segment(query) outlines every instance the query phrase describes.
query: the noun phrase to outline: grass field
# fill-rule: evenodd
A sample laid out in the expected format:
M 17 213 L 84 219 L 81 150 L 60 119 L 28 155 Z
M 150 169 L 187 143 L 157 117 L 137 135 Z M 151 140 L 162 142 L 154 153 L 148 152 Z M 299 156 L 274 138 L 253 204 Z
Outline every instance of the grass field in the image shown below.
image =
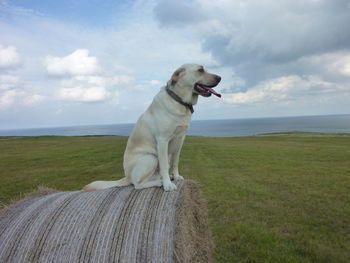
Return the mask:
M 350 135 L 287 133 L 259 136 L 223 138 L 187 137 L 180 159 L 180 172 L 186 178 L 196 179 L 201 185 L 203 193 L 208 201 L 210 222 L 216 247 L 215 254 L 216 262 L 337 262 L 350 262 Z M 123 177 L 122 159 L 127 137 L 35 137 L 0 139 L 0 200 L 5 203 L 25 192 L 33 191 L 39 184 L 62 190 L 76 190 L 94 180 L 110 180 Z

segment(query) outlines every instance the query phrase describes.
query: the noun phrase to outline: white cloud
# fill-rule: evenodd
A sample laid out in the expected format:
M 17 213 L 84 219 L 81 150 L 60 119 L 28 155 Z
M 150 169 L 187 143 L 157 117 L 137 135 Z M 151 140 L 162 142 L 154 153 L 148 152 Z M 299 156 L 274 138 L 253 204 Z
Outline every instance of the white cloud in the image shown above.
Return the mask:
M 321 79 L 315 76 L 308 76 L 303 78 L 296 75 L 292 75 L 273 79 L 262 82 L 245 92 L 242 92 L 227 94 L 223 97 L 224 101 L 235 104 L 246 104 L 262 102 L 266 103 L 287 102 L 295 100 L 303 100 L 306 98 L 317 99 L 315 98 L 326 97 L 330 94 L 340 94 L 343 92 L 350 92 L 350 88 L 342 85 L 328 82 Z
M 95 76 L 77 76 L 62 80 L 60 89 L 58 91 L 58 98 L 62 100 L 74 101 L 83 102 L 96 102 L 105 100 L 108 94 L 108 93 L 105 87 L 106 83 L 106 79 L 104 77 L 93 75 Z
M 71 78 L 63 80 L 64 85 L 74 85 L 78 83 L 82 83 L 83 82 L 89 85 L 104 86 L 125 85 L 129 84 L 134 80 L 132 76 L 126 75 L 117 75 L 109 77 L 108 76 L 96 75 L 82 75 L 78 76 L 75 76 Z
M 331 79 L 340 83 L 348 82 L 350 75 L 350 51 L 345 51 L 337 51 L 321 54 L 305 57 L 302 58 L 297 61 L 294 66 L 296 68 L 303 69 L 304 74 L 310 75 L 310 73 L 314 75 L 316 74 L 320 75 L 325 79 Z
M 4 108 L 9 106 L 13 104 L 15 102 L 17 95 L 18 97 L 18 92 L 15 90 L 7 90 L 0 94 L 0 108 Z
M 111 98 L 113 104 L 115 105 L 118 97 L 119 99 L 119 92 L 115 90 L 117 86 L 128 85 L 133 81 L 133 77 L 126 75 L 118 75 L 110 77 L 99 75 L 80 75 L 69 78 L 63 79 L 61 82 L 60 87 L 57 93 L 60 100 L 76 101 L 81 102 L 99 102 L 104 101 L 109 98 Z
M 14 88 L 19 85 L 20 81 L 20 78 L 17 76 L 5 74 L 6 75 L 0 75 L 0 90 L 5 90 L 9 89 Z
M 46 57 L 46 69 L 49 75 L 60 75 L 64 77 L 60 82 L 59 87 L 56 93 L 58 99 L 65 101 L 90 102 L 101 102 L 113 97 L 113 104 L 117 103 L 115 98 L 119 96 L 118 92 L 114 90 L 115 86 L 128 85 L 135 79 L 132 76 L 123 74 L 112 74 L 109 70 L 105 70 L 98 65 L 98 59 L 95 57 L 90 57 L 88 49 L 78 49 L 71 54 L 62 58 L 49 56 Z
M 350 60 L 345 64 L 344 65 L 342 68 L 341 72 L 346 75 L 349 76 L 350 76 Z
M 145 91 L 146 89 L 146 87 L 144 85 L 139 84 L 129 87 L 129 90 L 141 91 Z
M 338 55 L 334 60 L 332 64 L 331 62 L 331 67 L 333 67 L 335 71 L 338 71 L 339 73 L 348 77 L 350 77 L 350 54 L 349 52 L 345 54 L 336 54 Z
M 67 56 L 61 58 L 52 56 L 47 56 L 45 62 L 47 73 L 50 75 L 86 75 L 93 74 L 97 73 L 100 69 L 99 67 L 97 58 L 89 56 L 89 50 L 85 49 L 77 49 L 72 53 Z
M 13 105 L 24 106 L 29 106 L 34 105 L 43 100 L 44 96 L 36 94 L 32 94 L 23 90 L 19 89 L 10 89 L 4 91 L 0 93 L 0 109 L 6 108 Z
M 27 106 L 34 105 L 42 101 L 45 97 L 41 95 L 35 94 L 26 94 L 26 95 L 22 97 L 22 103 Z
M 117 75 L 112 77 L 108 80 L 110 84 L 111 85 L 124 85 L 129 84 L 135 79 L 131 76 L 127 75 Z
M 74 87 L 72 88 L 63 88 L 59 90 L 59 97 L 64 100 L 78 101 L 83 102 L 96 102 L 105 100 L 108 95 L 108 91 L 103 87 L 87 87 L 89 88 L 81 87 Z
M 157 80 L 150 80 L 149 83 L 151 86 L 160 86 L 162 84 L 161 81 Z
M 44 99 L 44 96 L 35 93 L 28 90 L 28 84 L 22 81 L 20 77 L 14 75 L 4 74 L 0 76 L 0 107 L 1 109 L 9 107 L 14 105 L 21 106 L 29 106 L 34 105 L 38 103 Z
M 19 65 L 21 61 L 20 56 L 17 51 L 16 47 L 12 46 L 9 46 L 5 47 L 0 45 L 0 68 L 9 68 L 14 67 Z

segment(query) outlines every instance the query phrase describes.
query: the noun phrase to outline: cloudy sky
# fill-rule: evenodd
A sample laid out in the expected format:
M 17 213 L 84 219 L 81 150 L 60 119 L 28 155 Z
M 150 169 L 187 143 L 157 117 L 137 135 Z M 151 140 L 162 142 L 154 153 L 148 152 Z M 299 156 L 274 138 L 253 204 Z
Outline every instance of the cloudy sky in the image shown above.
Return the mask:
M 350 114 L 350 0 L 176 0 L 138 0 L 130 1 L 64 0 L 58 1 L 36 0 L 0 0 L 0 129 L 135 122 L 176 68 L 185 63 L 203 64 L 210 71 L 222 76 L 222 82 L 217 88 L 224 96 L 220 99 L 214 96 L 200 99 L 192 119 L 216 119 L 335 114 Z

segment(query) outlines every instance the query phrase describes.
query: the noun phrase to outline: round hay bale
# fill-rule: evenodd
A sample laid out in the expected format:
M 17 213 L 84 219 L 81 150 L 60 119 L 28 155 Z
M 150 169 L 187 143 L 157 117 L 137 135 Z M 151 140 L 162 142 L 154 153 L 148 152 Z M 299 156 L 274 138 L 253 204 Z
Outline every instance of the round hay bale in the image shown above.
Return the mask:
M 166 192 L 161 188 L 152 188 L 137 190 L 132 186 L 113 188 L 91 192 L 76 191 L 72 192 L 59 192 L 42 196 L 32 196 L 16 203 L 0 213 L 0 262 L 138 262 L 211 262 L 212 244 L 208 227 L 207 214 L 205 203 L 200 194 L 198 186 L 194 181 L 176 181 L 178 189 L 172 192 Z

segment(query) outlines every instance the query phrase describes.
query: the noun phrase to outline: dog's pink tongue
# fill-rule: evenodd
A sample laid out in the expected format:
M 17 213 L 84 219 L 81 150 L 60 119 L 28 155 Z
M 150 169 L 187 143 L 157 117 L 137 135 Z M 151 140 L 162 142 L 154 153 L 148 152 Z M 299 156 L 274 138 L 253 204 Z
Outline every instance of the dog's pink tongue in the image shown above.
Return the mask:
M 210 92 L 218 97 L 222 98 L 221 97 L 221 94 L 217 93 L 214 89 L 210 88 L 208 88 Z

